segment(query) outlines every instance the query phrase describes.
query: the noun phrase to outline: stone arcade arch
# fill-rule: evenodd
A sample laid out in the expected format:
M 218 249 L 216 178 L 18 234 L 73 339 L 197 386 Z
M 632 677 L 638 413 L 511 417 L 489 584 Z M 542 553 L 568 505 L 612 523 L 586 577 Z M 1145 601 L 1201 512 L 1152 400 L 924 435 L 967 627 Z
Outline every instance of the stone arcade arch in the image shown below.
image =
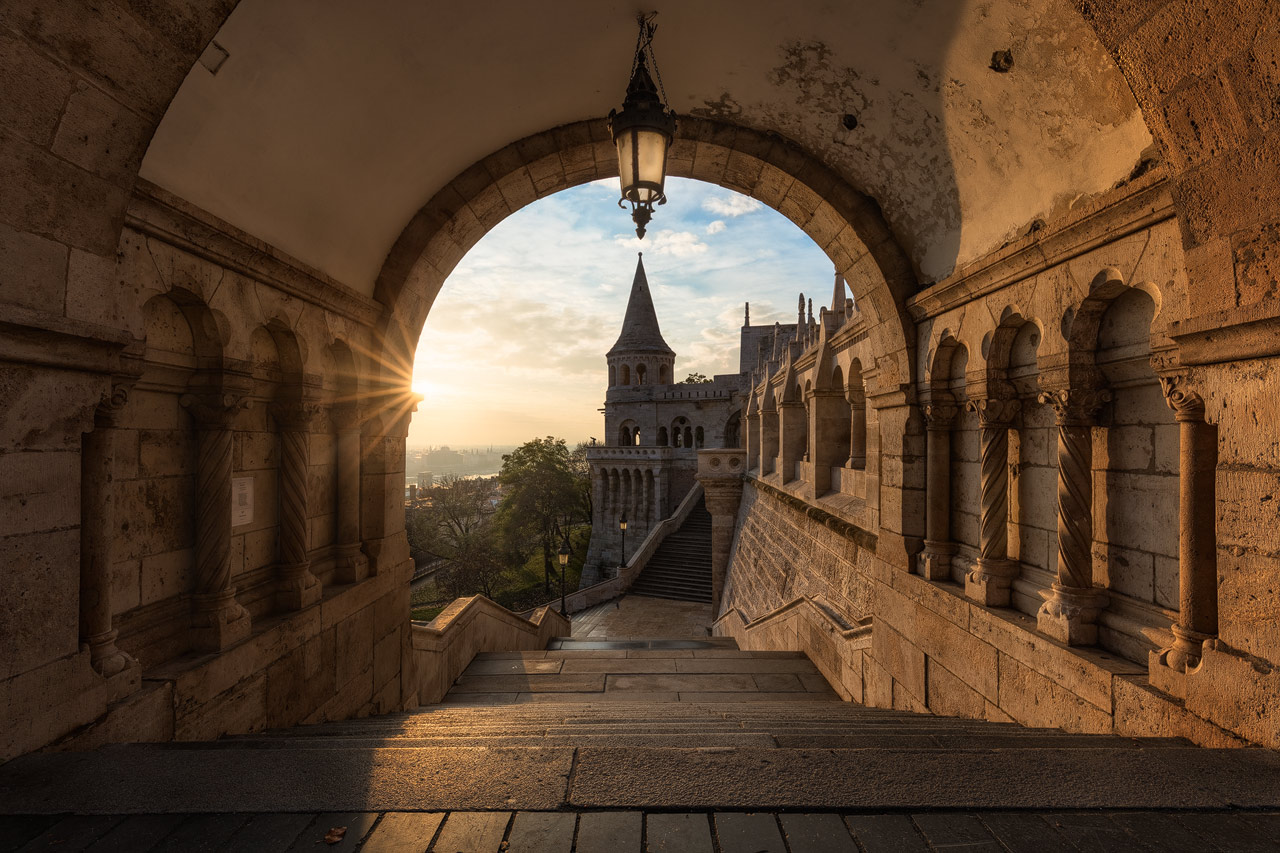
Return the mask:
M 132 337 L 144 334 L 143 313 L 114 271 L 121 240 L 142 153 L 179 86 L 236 3 L 132 5 L 129 13 L 47 14 L 49 3 L 7 10 L 5 22 L 24 74 L 2 93 L 7 192 L 0 205 L 6 259 L 21 256 L 22 287 L 4 287 L 5 323 L 19 332 L 3 338 L 8 359 L 34 371 L 5 403 L 14 440 L 5 446 L 6 465 L 31 452 L 81 450 L 85 466 L 97 439 L 80 439 L 112 400 Z M 1278 38 L 1267 0 L 1244 0 L 1230 16 L 1201 15 L 1184 4 L 1122 0 L 1079 0 L 1075 5 L 1123 73 L 1157 145 L 1180 237 L 1152 250 L 1185 254 L 1186 286 L 1182 304 L 1172 307 L 1179 360 L 1158 374 L 1177 410 L 1189 473 L 1213 483 L 1213 466 L 1197 448 L 1211 421 L 1222 432 L 1211 448 L 1230 469 L 1229 487 L 1247 495 L 1258 481 L 1236 470 L 1255 461 L 1256 427 L 1227 409 L 1224 393 L 1244 372 L 1239 362 L 1275 356 L 1274 335 L 1256 333 L 1276 320 L 1268 266 L 1277 216 L 1275 119 L 1265 55 Z M 673 153 L 673 171 L 751 193 L 782 210 L 819 242 L 849 279 L 860 309 L 873 317 L 874 378 L 867 390 L 883 436 L 908 436 L 909 448 L 882 447 L 901 483 L 919 482 L 919 418 L 913 418 L 913 328 L 902 308 L 915 283 L 885 228 L 861 229 L 876 207 L 819 163 L 785 142 L 720 121 L 690 119 Z M 374 302 L 331 288 L 315 298 L 366 316 L 382 311 L 381 339 L 356 355 L 361 393 L 405 395 L 401 376 L 435 292 L 457 259 L 497 220 L 537 196 L 611 174 L 612 153 L 598 122 L 582 122 L 528 137 L 479 161 L 433 198 L 406 228 L 383 268 Z M 1249 539 L 1250 514 L 1223 516 L 1219 536 L 1233 547 L 1198 557 L 1194 546 L 1179 556 L 1184 564 L 1221 560 L 1222 597 L 1237 613 L 1223 634 L 1223 646 L 1274 660 L 1273 606 L 1254 604 L 1257 577 L 1275 561 Z M 364 418 L 361 537 L 372 556 L 397 544 L 398 436 L 406 405 Z M 44 644 L 31 641 L 35 624 L 75 625 L 76 591 L 58 575 L 42 612 L 16 612 L 17 651 L 4 673 L 11 680 L 44 670 L 56 656 L 75 656 L 78 638 L 61 634 Z M 882 515 L 876 557 L 904 567 L 918 537 L 919 489 L 903 485 Z M 39 564 L 66 564 L 65 524 L 12 530 L 13 547 Z M 1189 712 L 1210 717 L 1252 738 L 1276 739 L 1200 694 L 1188 701 Z M 107 702 L 101 688 L 69 676 L 61 684 L 79 707 L 96 709 L 72 724 L 90 723 Z M 7 746 L 5 756 L 39 747 L 63 732 L 35 728 Z M 241 257 L 272 265 L 274 256 L 263 235 L 245 235 Z M 1208 649 L 1224 679 L 1255 677 L 1222 649 Z M 800 129 L 830 136 L 832 115 L 816 110 L 795 120 Z M 68 476 L 50 501 L 75 506 L 76 477 Z M 1179 641 L 1191 651 L 1208 623 L 1191 619 Z M 102 518 L 81 510 L 81 547 L 92 538 Z M 227 379 L 239 377 L 241 355 L 215 362 Z M 296 270 L 277 262 L 278 284 L 298 288 Z M 1206 95 L 1206 80 L 1229 81 L 1231 97 Z M 1268 398 L 1244 388 L 1245 404 L 1270 413 Z M 1183 518 L 1215 518 L 1211 505 Z M 29 347 L 32 339 L 57 342 L 57 347 Z

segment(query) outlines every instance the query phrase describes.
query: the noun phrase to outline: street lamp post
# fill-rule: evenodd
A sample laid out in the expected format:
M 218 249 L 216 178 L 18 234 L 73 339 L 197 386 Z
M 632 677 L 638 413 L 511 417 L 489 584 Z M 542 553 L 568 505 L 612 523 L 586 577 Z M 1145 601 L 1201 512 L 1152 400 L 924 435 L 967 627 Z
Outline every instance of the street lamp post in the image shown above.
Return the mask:
M 571 553 L 567 532 L 558 553 L 558 557 L 561 573 L 560 583 L 561 587 L 561 602 L 560 611 L 561 615 L 567 617 L 567 613 L 565 595 L 565 576 L 567 571 L 567 567 Z
M 622 534 L 621 543 L 621 561 L 618 570 L 619 575 L 626 565 L 625 552 L 625 539 L 628 522 L 625 512 L 621 516 L 619 522 L 619 528 Z

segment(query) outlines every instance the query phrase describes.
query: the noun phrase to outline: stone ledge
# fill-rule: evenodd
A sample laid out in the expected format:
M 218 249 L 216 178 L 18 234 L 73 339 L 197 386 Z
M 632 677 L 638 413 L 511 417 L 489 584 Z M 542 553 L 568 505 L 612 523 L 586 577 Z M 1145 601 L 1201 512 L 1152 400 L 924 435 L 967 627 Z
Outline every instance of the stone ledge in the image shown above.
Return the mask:
M 878 537 L 872 533 L 819 507 L 813 505 L 783 489 L 765 482 L 756 475 L 749 475 L 745 481 L 758 491 L 771 497 L 798 511 L 803 512 L 806 516 L 845 538 L 849 539 L 861 548 L 875 554 Z

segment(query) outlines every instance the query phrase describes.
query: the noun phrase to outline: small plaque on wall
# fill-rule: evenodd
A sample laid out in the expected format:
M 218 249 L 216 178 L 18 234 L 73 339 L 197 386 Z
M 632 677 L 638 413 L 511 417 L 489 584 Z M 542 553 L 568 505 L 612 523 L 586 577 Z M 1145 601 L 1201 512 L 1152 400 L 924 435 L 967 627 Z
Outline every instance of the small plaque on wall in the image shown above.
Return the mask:
M 254 479 L 250 477 L 232 478 L 232 527 L 241 526 L 252 522 L 254 515 Z

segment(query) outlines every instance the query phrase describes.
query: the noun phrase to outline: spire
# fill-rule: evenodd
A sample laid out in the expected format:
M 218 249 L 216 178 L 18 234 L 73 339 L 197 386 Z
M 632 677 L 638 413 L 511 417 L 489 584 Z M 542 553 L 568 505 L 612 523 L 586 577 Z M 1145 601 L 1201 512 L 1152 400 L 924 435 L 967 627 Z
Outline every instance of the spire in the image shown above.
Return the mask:
M 845 309 L 845 300 L 846 286 L 844 278 L 841 273 L 837 270 L 835 274 L 833 293 L 831 307 L 831 311 L 837 314 L 843 314 Z
M 640 254 L 620 336 L 607 355 L 623 352 L 655 352 L 676 355 L 662 337 L 649 289 L 641 254 Z

